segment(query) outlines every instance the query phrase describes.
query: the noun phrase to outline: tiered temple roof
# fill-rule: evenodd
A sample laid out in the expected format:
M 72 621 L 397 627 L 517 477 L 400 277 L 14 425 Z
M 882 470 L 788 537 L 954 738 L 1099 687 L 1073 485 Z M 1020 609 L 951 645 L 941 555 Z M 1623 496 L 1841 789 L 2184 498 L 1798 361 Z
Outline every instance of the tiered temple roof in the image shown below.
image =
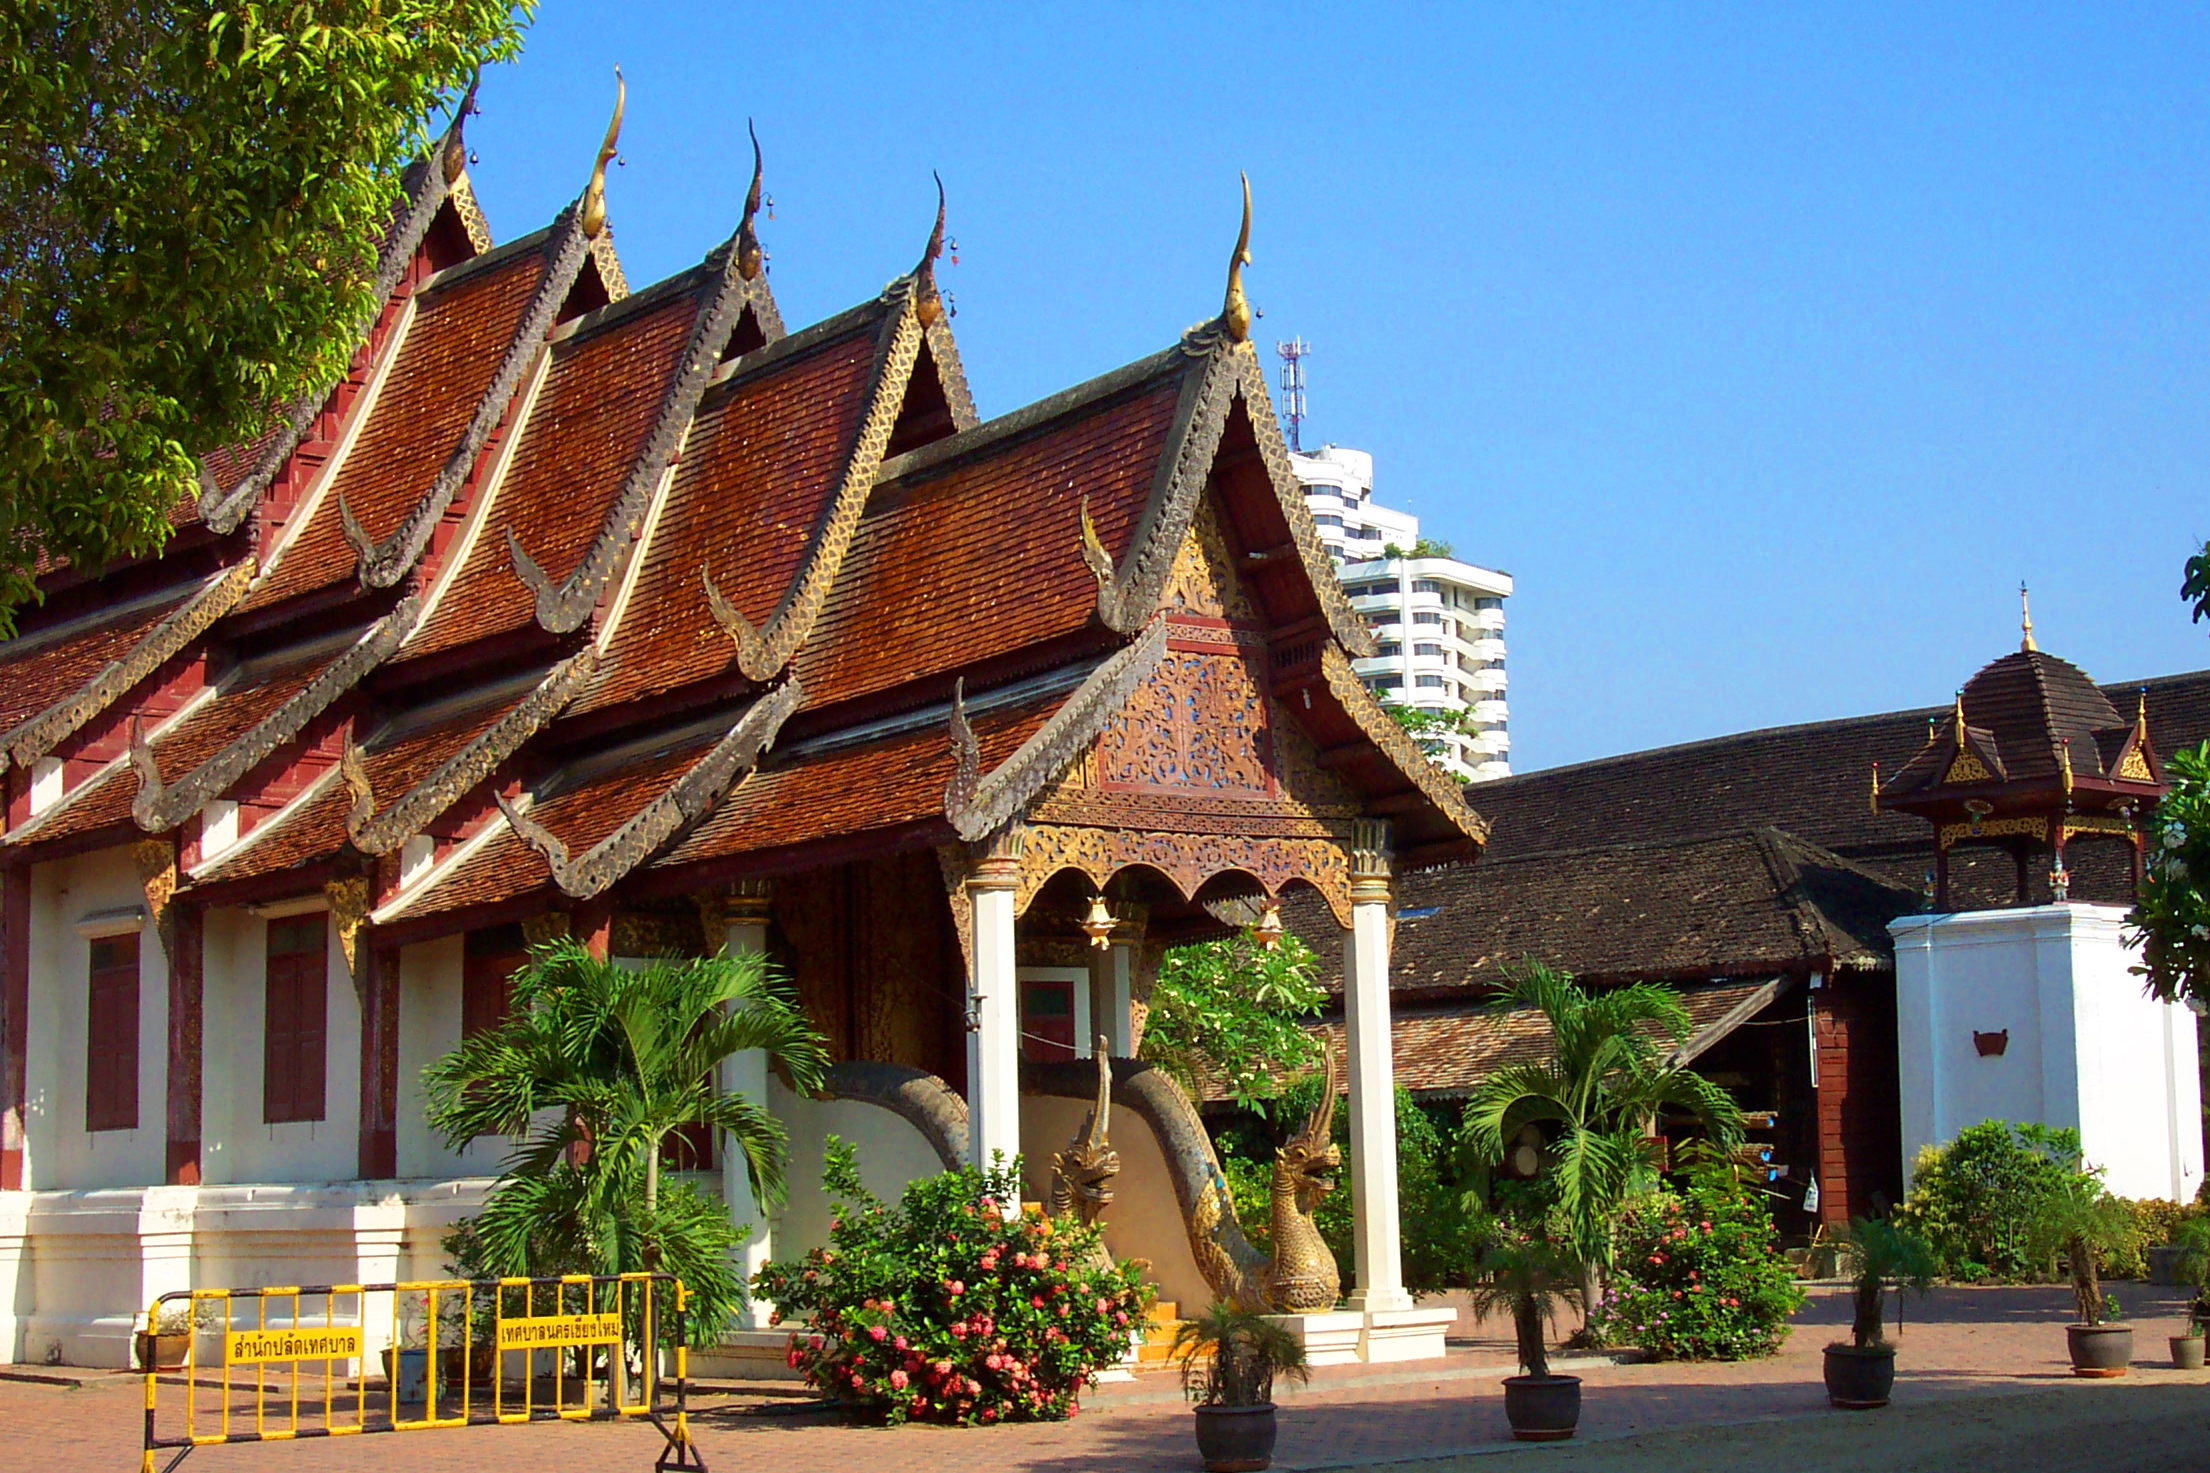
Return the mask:
M 416 171 L 378 266 L 386 301 L 343 383 L 284 414 L 254 443 L 212 456 L 166 552 L 98 571 L 49 570 L 49 600 L 0 653 L 0 762 L 12 767 L 0 863 L 19 864 L 124 842 L 166 845 L 183 899 L 240 905 L 366 878 L 375 944 L 389 946 L 578 905 L 698 891 L 741 878 L 985 836 L 1047 791 L 1172 654 L 1163 616 L 1212 619 L 1280 705 L 1292 702 L 1321 785 L 1391 819 L 1408 865 L 1470 857 L 1482 824 L 1377 708 L 1349 668 L 1367 644 L 1321 556 L 1236 308 L 1143 360 L 988 424 L 978 423 L 935 276 L 943 208 L 916 267 L 851 309 L 787 334 L 771 297 L 755 227 L 758 173 L 737 230 L 696 267 L 631 294 L 602 224 L 603 172 L 546 229 L 494 247 L 470 197 L 456 127 Z

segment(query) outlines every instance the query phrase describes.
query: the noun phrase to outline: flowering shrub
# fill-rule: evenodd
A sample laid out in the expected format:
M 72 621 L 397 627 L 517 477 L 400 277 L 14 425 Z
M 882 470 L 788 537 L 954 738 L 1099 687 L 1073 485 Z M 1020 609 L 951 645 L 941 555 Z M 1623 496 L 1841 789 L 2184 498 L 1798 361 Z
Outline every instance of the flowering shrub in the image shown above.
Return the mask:
M 791 1339 L 788 1360 L 819 1391 L 876 1412 L 892 1424 L 913 1420 L 967 1424 L 1066 1418 L 1097 1371 L 1123 1358 L 1151 1297 L 1133 1265 L 1105 1265 L 1093 1254 L 1097 1233 L 1066 1221 L 1025 1214 L 1007 1221 L 998 1204 L 1020 1200 L 1014 1171 L 965 1169 L 911 1182 L 896 1205 L 883 1203 L 860 1185 L 851 1146 L 832 1139 L 823 1183 L 838 1203 L 828 1248 L 814 1249 L 799 1262 L 770 1264 L 754 1278 L 755 1293 L 777 1306 L 778 1317 L 807 1322 Z
M 1787 1318 L 1803 1303 L 1803 1295 L 1777 1248 L 1771 1215 L 1761 1196 L 1729 1164 L 1713 1161 L 1697 1167 L 1684 1194 L 1656 1194 L 1630 1207 L 1621 1222 L 1616 1276 L 1611 1297 L 1596 1311 L 1594 1328 L 1607 1341 L 1637 1345 L 1656 1357 L 1674 1359 L 1746 1359 L 1775 1352 L 1784 1336 Z

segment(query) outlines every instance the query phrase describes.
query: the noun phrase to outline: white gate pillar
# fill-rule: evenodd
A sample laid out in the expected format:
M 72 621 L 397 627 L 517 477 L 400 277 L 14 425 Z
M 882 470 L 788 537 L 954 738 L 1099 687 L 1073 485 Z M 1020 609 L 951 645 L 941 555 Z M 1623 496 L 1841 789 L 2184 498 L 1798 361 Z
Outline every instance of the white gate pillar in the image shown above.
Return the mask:
M 737 1250 L 737 1267 L 747 1283 L 772 1257 L 772 1230 L 765 1211 L 754 1195 L 743 1154 L 731 1139 L 721 1141 L 722 1197 L 734 1221 L 750 1228 Z M 739 882 L 733 885 L 725 903 L 724 953 L 731 958 L 765 953 L 772 905 L 769 881 Z M 719 1064 L 718 1085 L 724 1094 L 740 1094 L 765 1109 L 768 1105 L 768 1068 L 765 1050 L 749 1049 L 734 1053 Z M 746 1294 L 739 1315 L 741 1329 L 767 1330 L 771 1306 Z
M 1354 834 L 1351 875 L 1352 928 L 1344 940 L 1344 986 L 1349 1085 L 1349 1116 L 1357 1290 L 1350 1299 L 1353 1307 L 1370 1312 L 1410 1308 L 1402 1277 L 1389 980 L 1390 941 L 1389 926 L 1391 860 L 1388 824 L 1361 819 Z
M 971 925 L 971 954 L 968 1005 L 968 1100 L 970 1124 L 969 1158 L 975 1165 L 1012 1167 L 1020 1154 L 1019 1037 L 1015 918 L 1022 834 L 1016 827 L 979 847 L 965 887 Z M 1009 1218 L 1020 1211 L 1018 1199 L 1002 1204 Z

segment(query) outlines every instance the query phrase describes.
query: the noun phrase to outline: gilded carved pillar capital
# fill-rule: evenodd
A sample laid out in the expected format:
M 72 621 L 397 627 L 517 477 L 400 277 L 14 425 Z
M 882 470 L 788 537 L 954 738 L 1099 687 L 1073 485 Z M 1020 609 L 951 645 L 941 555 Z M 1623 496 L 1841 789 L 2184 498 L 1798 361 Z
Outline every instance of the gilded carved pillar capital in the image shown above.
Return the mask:
M 1389 900 L 1389 886 L 1393 871 L 1390 824 L 1384 820 L 1362 818 L 1354 822 L 1350 845 L 1351 899 L 1354 904 L 1377 901 L 1385 903 Z
M 1019 888 L 1021 861 L 1026 839 L 1026 827 L 1014 823 L 983 840 L 969 846 L 970 865 L 965 884 L 969 890 L 1014 890 Z
M 750 879 L 731 882 L 722 900 L 724 918 L 727 923 L 765 925 L 771 920 L 773 907 L 773 881 L 766 879 Z

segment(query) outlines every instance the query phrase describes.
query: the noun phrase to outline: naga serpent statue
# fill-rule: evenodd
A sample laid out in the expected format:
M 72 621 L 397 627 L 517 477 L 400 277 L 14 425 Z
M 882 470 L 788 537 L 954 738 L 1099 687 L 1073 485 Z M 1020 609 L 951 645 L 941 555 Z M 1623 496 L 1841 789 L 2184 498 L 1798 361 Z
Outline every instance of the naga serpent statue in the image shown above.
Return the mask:
M 1333 1189 L 1342 1158 L 1331 1137 L 1339 1078 L 1332 1050 L 1325 1050 L 1321 1097 L 1304 1125 L 1276 1150 L 1269 1196 L 1269 1226 L 1273 1257 L 1264 1257 L 1248 1242 L 1235 1219 L 1225 1180 L 1214 1162 L 1209 1189 L 1200 1193 L 1191 1222 L 1191 1243 L 1201 1271 L 1222 1297 L 1244 1308 L 1276 1313 L 1322 1312 L 1333 1309 L 1341 1293 L 1340 1270 L 1313 1219 L 1320 1200 Z
M 1269 1205 L 1272 1257 L 1260 1252 L 1242 1231 L 1213 1145 L 1187 1092 L 1161 1069 L 1136 1059 L 1111 1060 L 1113 1095 L 1150 1129 L 1176 1198 L 1193 1263 L 1215 1298 L 1262 1313 L 1310 1313 L 1333 1309 L 1342 1291 L 1338 1264 L 1313 1221 L 1313 1210 L 1333 1187 L 1342 1159 L 1331 1138 L 1340 1071 L 1332 1050 L 1325 1057 L 1321 1098 L 1307 1121 L 1275 1154 Z M 1095 1171 L 1095 1162 L 1119 1160 L 1104 1144 L 1100 1109 L 1071 1147 L 1056 1156 L 1049 1210 L 1093 1221 L 1112 1196 L 1108 1173 Z M 1028 1062 L 1022 1065 L 1023 1090 L 1072 1098 L 1088 1098 L 1092 1085 L 1080 1064 Z M 1108 1099 L 1100 1080 L 1099 1100 Z
M 1071 1218 L 1085 1227 L 1098 1228 L 1104 1211 L 1114 1198 L 1113 1183 L 1121 1169 L 1121 1161 L 1108 1140 L 1112 1080 L 1108 1040 L 1100 1035 L 1095 1048 L 1097 1083 L 1095 1105 L 1070 1145 L 1054 1154 L 1051 1183 L 1046 1203 L 1046 1214 L 1055 1218 Z M 1094 1255 L 1109 1267 L 1112 1258 L 1099 1239 Z

